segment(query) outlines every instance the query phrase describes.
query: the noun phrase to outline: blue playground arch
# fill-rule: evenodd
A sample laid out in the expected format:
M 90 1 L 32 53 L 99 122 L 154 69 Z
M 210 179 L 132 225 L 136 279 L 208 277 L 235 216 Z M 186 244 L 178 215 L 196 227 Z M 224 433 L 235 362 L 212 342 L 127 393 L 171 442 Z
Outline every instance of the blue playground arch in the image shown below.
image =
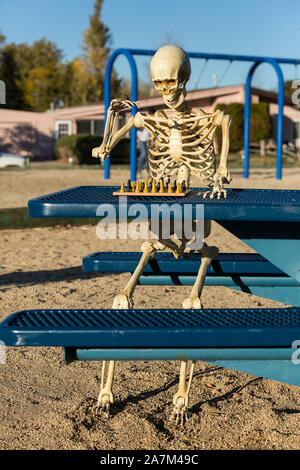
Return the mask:
M 249 166 L 250 154 L 249 150 L 250 142 L 250 122 L 251 100 L 251 83 L 253 75 L 257 67 L 263 63 L 268 63 L 275 69 L 278 79 L 278 104 L 277 127 L 277 135 L 276 144 L 277 148 L 276 159 L 276 179 L 282 179 L 282 154 L 283 132 L 284 83 L 283 74 L 279 64 L 291 64 L 295 65 L 300 64 L 300 59 L 273 58 L 269 57 L 247 56 L 224 54 L 213 54 L 207 53 L 187 52 L 190 58 L 222 60 L 235 61 L 253 62 L 247 76 L 245 87 L 244 126 L 244 178 L 249 178 Z M 116 59 L 120 55 L 124 55 L 127 59 L 129 63 L 131 71 L 131 99 L 136 102 L 138 98 L 138 74 L 134 55 L 153 56 L 157 50 L 131 49 L 120 48 L 113 52 L 108 61 L 105 74 L 104 89 L 105 121 L 111 98 L 111 74 L 113 65 Z M 137 155 L 136 142 L 136 129 L 132 128 L 130 136 L 130 158 L 131 180 L 136 181 L 136 159 Z M 110 179 L 110 157 L 104 161 L 104 179 Z M 136 114 L 136 109 L 132 108 L 132 114 Z

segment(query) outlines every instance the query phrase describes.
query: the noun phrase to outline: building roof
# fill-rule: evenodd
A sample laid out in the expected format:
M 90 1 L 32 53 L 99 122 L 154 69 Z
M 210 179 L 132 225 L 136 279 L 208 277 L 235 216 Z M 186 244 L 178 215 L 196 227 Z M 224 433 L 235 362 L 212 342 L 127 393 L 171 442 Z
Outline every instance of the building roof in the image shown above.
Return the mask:
M 34 114 L 43 114 L 50 115 L 55 119 L 73 119 L 77 117 L 80 119 L 97 119 L 104 118 L 105 108 L 103 103 L 98 103 L 92 104 L 71 107 L 59 108 L 53 110 L 49 110 L 44 113 L 36 113 L 25 111 L 19 111 L 19 112 Z M 186 99 L 191 105 L 202 100 L 208 100 L 212 105 L 218 97 L 219 99 L 226 96 L 242 94 L 244 99 L 244 93 L 245 89 L 244 85 L 235 85 L 231 86 L 219 87 L 188 91 Z M 277 103 L 278 96 L 276 92 L 263 90 L 256 88 L 251 88 L 252 95 L 259 97 L 262 101 L 272 103 Z M 155 96 L 139 101 L 141 110 L 146 109 L 165 107 L 163 100 L 160 96 Z M 284 101 L 285 105 L 294 106 L 290 97 L 285 97 Z M 12 111 L 4 107 L 1 111 L 5 112 Z
M 245 88 L 244 85 L 235 85 L 231 86 L 219 87 L 204 89 L 187 91 L 187 95 L 186 100 L 190 102 L 197 101 L 204 99 L 213 99 L 219 97 L 243 93 Z M 99 114 L 104 114 L 104 103 L 96 103 L 98 104 L 85 105 L 73 107 L 55 109 L 54 111 L 46 111 L 54 114 L 58 116 L 64 115 L 65 116 L 70 116 L 79 112 L 83 115 L 95 114 L 95 110 Z M 277 92 L 269 91 L 256 88 L 251 88 L 252 94 L 257 96 L 268 102 L 277 103 L 278 96 Z M 163 100 L 160 96 L 153 96 L 139 101 L 141 109 L 146 108 L 165 106 Z M 291 97 L 285 97 L 285 105 L 292 105 Z

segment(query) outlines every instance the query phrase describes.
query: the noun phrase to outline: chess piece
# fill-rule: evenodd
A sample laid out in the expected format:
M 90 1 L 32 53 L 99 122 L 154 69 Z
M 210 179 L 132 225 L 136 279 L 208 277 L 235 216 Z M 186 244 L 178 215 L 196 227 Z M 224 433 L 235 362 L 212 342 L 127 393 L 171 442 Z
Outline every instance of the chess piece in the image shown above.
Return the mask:
M 143 192 L 146 193 L 148 192 L 148 180 L 146 175 L 144 184 L 144 188 Z
M 152 184 L 151 193 L 156 193 L 156 184 L 154 179 L 152 179 Z
M 164 188 L 163 181 L 161 178 L 160 180 L 159 184 L 160 182 L 159 193 L 163 193 L 164 192 Z

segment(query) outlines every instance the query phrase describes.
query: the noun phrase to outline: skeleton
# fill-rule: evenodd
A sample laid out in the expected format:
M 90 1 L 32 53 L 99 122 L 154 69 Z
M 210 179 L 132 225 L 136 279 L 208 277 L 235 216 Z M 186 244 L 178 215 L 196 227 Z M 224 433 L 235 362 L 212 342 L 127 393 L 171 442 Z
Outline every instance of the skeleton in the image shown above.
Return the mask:
M 107 117 L 102 146 L 93 149 L 92 156 L 104 159 L 108 157 L 110 151 L 132 127 L 145 128 L 150 132 L 149 144 L 149 163 L 151 175 L 157 183 L 161 178 L 165 181 L 175 178 L 189 186 L 192 174 L 200 179 L 202 183 L 212 189 L 201 194 L 203 198 L 226 197 L 226 191 L 223 187 L 223 183 L 230 183 L 231 177 L 227 167 L 227 159 L 229 147 L 229 135 L 230 117 L 219 110 L 211 114 L 189 108 L 185 102 L 186 90 L 185 86 L 191 74 L 189 58 L 180 47 L 168 45 L 159 49 L 153 57 L 150 67 L 153 82 L 156 89 L 162 96 L 167 109 L 158 111 L 153 115 L 147 115 L 138 111 L 120 130 L 116 131 L 118 113 L 136 104 L 126 98 L 122 100 L 116 99 L 112 100 Z M 142 256 L 135 271 L 123 291 L 114 298 L 113 308 L 124 309 L 133 308 L 132 295 L 140 277 L 149 260 L 153 258 L 156 251 L 171 250 L 175 256 L 190 256 L 192 252 L 188 247 L 188 240 L 183 237 L 179 240 L 174 230 L 169 239 L 162 238 L 160 229 L 156 241 L 145 241 L 141 247 Z M 202 308 L 200 297 L 208 267 L 213 259 L 218 256 L 218 248 L 204 243 L 199 251 L 202 255 L 201 263 L 195 283 L 189 296 L 183 303 L 183 308 Z M 187 361 L 182 361 L 180 370 L 179 389 L 172 400 L 174 406 L 172 416 L 178 423 L 183 423 L 188 416 L 189 393 L 194 369 L 194 360 L 191 365 L 187 384 L 186 385 Z M 114 370 L 114 362 L 110 360 L 105 386 L 104 382 L 106 363 L 103 364 L 101 389 L 98 399 L 98 406 L 109 413 L 110 405 L 113 401 L 112 387 Z M 219 165 L 217 170 L 213 142 L 213 137 L 218 125 L 222 130 L 222 145 Z M 210 233 L 211 221 L 204 221 L 204 240 Z

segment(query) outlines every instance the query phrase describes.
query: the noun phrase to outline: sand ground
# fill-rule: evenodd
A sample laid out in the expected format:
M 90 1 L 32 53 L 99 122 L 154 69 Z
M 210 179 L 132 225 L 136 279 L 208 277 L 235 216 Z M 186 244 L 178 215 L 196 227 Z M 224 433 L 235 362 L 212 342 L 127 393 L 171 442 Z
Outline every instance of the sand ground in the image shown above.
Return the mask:
M 197 362 L 190 397 L 191 418 L 183 428 L 175 426 L 169 419 L 172 409 L 172 398 L 178 387 L 179 363 L 171 361 L 159 362 L 117 362 L 114 392 L 116 401 L 109 420 L 94 409 L 101 379 L 101 364 L 96 362 L 78 362 L 65 365 L 61 348 L 8 348 L 6 352 L 6 365 L 0 365 L 0 449 L 7 449 L 190 449 L 300 449 L 300 388 L 203 363 Z M 89 275 L 81 272 L 81 257 L 96 251 L 139 251 L 140 241 L 110 241 L 109 245 L 97 238 L 94 226 L 66 227 L 0 231 L 1 260 L 0 265 L 0 321 L 17 310 L 39 308 L 85 308 L 110 307 L 114 297 L 129 279 L 129 274 Z M 85 169 L 64 170 L 32 168 L 28 171 L 0 171 L 0 207 L 25 207 L 28 199 L 72 186 L 104 184 L 102 171 Z M 205 287 L 202 297 L 204 307 L 262 307 L 283 306 L 283 304 L 221 287 Z M 188 296 L 190 287 L 154 287 L 138 286 L 135 293 L 135 308 L 181 306 L 182 300 Z M 240 171 L 234 171 L 232 187 L 273 188 L 300 188 L 300 169 L 285 169 L 282 181 L 277 181 L 273 170 L 253 170 L 250 180 L 244 180 Z M 214 223 L 209 240 L 224 252 L 252 251 L 247 246 Z M 117 184 L 128 179 L 128 171 L 114 170 L 110 184 Z

